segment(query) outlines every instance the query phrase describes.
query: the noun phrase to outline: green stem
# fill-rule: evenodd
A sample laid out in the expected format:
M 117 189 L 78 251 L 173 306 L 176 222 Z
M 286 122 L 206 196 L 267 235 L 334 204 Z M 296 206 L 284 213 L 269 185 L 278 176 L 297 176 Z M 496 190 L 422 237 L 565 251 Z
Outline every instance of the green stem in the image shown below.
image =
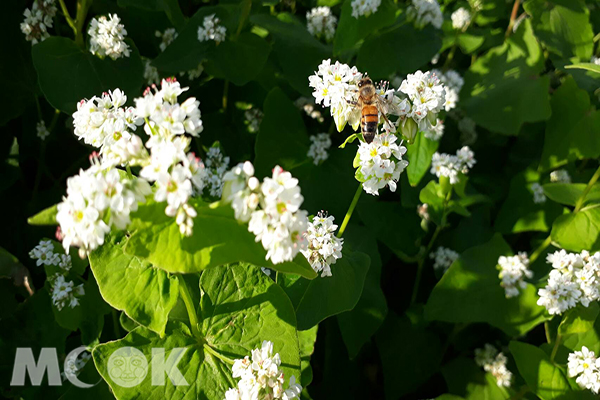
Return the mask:
M 207 352 L 216 357 L 222 361 L 228 364 L 233 365 L 235 361 L 219 353 L 215 350 L 211 348 L 208 344 L 204 343 L 204 348 Z
M 544 327 L 546 339 L 548 344 L 549 344 L 552 342 L 550 328 L 549 321 L 545 321 L 544 323 Z
M 77 11 L 75 23 L 76 32 L 75 33 L 75 41 L 78 45 L 82 46 L 84 45 L 83 36 L 83 26 L 85 22 L 89 8 L 94 0 L 78 0 L 77 5 Z
M 442 68 L 445 71 L 447 71 L 453 58 L 456 51 L 457 46 L 456 44 L 452 46 L 452 47 L 448 54 L 448 55 Z
M 50 125 L 48 128 L 49 132 L 51 133 L 54 129 L 58 121 L 58 119 L 60 114 L 60 110 L 56 109 L 55 108 L 55 113 L 52 120 Z
M 129 179 L 133 179 L 133 175 L 132 173 L 129 165 L 126 165 L 126 169 Z
M 561 335 L 559 334 L 558 333 L 551 353 L 551 361 L 554 361 L 556 354 L 558 350 L 559 345 L 562 339 Z
M 517 15 L 521 0 L 515 0 L 511 14 L 509 24 L 505 33 L 505 37 L 508 37 L 510 34 L 514 25 Z
M 72 29 L 75 35 L 76 37 L 77 35 L 77 30 L 75 22 L 71 17 L 69 12 L 64 1 L 65 0 L 59 0 L 60 6 L 66 20 L 68 24 Z
M 600 177 L 600 167 L 598 167 L 598 168 L 588 183 L 583 192 L 579 198 L 576 203 L 576 206 L 573 212 L 576 213 L 580 211 L 584 203 L 585 199 L 593 186 L 597 181 Z
M 551 243 L 551 235 L 549 235 L 539 247 L 533 252 L 529 258 L 529 261 L 531 265 Z
M 250 13 L 252 4 L 252 0 L 249 0 L 245 2 L 244 8 L 242 12 L 242 16 L 239 23 L 235 36 L 237 38 L 240 34 L 244 25 L 246 20 L 248 17 Z
M 341 238 L 348 224 L 362 192 L 363 191 L 362 187 L 362 183 L 359 183 L 359 185 L 355 194 L 348 210 L 345 216 L 337 235 L 338 238 Z
M 224 83 L 223 95 L 222 100 L 222 106 L 225 111 L 227 110 L 228 100 L 229 82 L 228 80 L 225 80 Z
M 203 338 L 199 330 L 199 322 L 198 318 L 193 302 L 191 295 L 189 291 L 186 283 L 182 275 L 178 275 L 179 285 L 181 298 L 183 300 L 187 310 L 192 332 L 193 335 L 198 338 Z

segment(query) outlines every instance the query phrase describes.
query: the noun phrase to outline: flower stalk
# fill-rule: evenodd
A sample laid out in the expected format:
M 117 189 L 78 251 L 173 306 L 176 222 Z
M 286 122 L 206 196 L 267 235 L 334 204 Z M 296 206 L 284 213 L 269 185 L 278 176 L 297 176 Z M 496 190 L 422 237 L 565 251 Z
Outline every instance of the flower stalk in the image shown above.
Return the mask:
M 340 227 L 338 231 L 337 238 L 341 238 L 350 220 L 356 206 L 359 200 L 361 194 L 363 190 L 362 187 L 362 183 L 359 183 L 359 185 L 348 210 Z
M 181 297 L 184 302 L 187 311 L 192 332 L 193 336 L 199 338 L 203 338 L 199 330 L 199 321 L 196 310 L 194 306 L 192 298 L 186 283 L 182 275 L 178 275 L 179 284 L 180 292 Z

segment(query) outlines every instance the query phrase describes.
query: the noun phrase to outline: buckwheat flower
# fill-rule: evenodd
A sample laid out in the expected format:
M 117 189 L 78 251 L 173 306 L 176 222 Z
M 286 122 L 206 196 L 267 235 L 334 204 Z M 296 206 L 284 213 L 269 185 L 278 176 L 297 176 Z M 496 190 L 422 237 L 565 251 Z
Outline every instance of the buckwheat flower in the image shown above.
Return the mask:
M 563 169 L 559 169 L 551 172 L 550 177 L 551 182 L 562 183 L 571 183 L 571 178 L 567 170 Z
M 97 19 L 93 18 L 87 33 L 90 37 L 90 52 L 103 58 L 107 56 L 114 60 L 123 57 L 130 57 L 130 51 L 129 46 L 125 43 L 125 39 L 127 32 L 124 27 L 120 22 L 120 18 L 115 14 L 109 14 L 108 18 L 105 16 L 101 16 Z
M 202 63 L 199 63 L 197 67 L 193 69 L 186 71 L 182 72 L 178 75 L 182 76 L 186 75 L 189 80 L 194 80 L 201 76 L 204 71 L 204 67 Z
M 413 74 L 408 74 L 400 86 L 399 91 L 405 94 L 410 101 L 411 107 L 403 106 L 403 112 L 400 114 L 401 118 L 397 121 L 397 125 L 401 120 L 404 124 L 404 117 L 412 119 L 418 126 L 418 130 L 425 131 L 431 129 L 433 123 L 437 122 L 437 115 L 444 107 L 446 100 L 446 88 L 438 77 L 435 72 L 429 71 L 426 72 L 418 71 Z
M 440 246 L 436 250 L 436 251 L 430 254 L 430 258 L 435 260 L 433 265 L 434 269 L 443 271 L 441 272 L 445 273 L 452 264 L 452 263 L 458 259 L 459 254 L 451 249 Z
M 251 355 L 251 359 L 247 356 L 242 359 L 235 360 L 232 369 L 232 378 L 240 378 L 237 388 L 230 388 L 225 394 L 225 400 L 266 399 L 275 399 L 290 400 L 299 398 L 302 388 L 296 381 L 295 376 L 290 377 L 288 388 L 284 391 L 283 387 L 284 381 L 284 376 L 280 368 L 282 361 L 278 353 L 273 354 L 273 343 L 269 341 L 263 341 L 261 348 L 252 350 Z
M 144 71 L 143 76 L 147 84 L 151 86 L 160 83 L 160 78 L 159 73 L 157 68 L 151 65 L 151 60 L 147 59 L 144 62 Z
M 594 56 L 593 55 L 590 61 L 591 63 L 596 65 L 600 65 L 600 57 Z
M 226 28 L 220 24 L 220 19 L 214 14 L 204 17 L 203 25 L 198 28 L 198 39 L 200 42 L 207 41 L 211 40 L 216 42 L 217 44 L 224 41 L 226 38 Z
M 435 28 L 440 29 L 443 22 L 443 15 L 437 0 L 412 0 L 412 4 L 408 9 L 408 16 L 409 20 L 412 20 L 417 28 L 422 28 L 429 24 L 433 25 Z
M 46 126 L 44 121 L 42 120 L 36 124 L 36 128 L 37 136 L 42 140 L 43 140 L 50 135 L 50 133 Z
M 51 296 L 53 303 L 60 312 L 65 306 L 69 306 L 71 308 L 75 308 L 79 303 L 79 298 L 83 296 L 85 292 L 82 284 L 75 287 L 73 281 L 67 281 L 63 275 L 57 274 L 49 278 L 49 282 L 51 282 Z
M 333 223 L 334 218 L 321 211 L 313 219 L 308 225 L 308 228 L 305 234 L 308 242 L 308 248 L 300 251 L 306 257 L 312 267 L 317 273 L 321 272 L 321 277 L 332 276 L 331 265 L 335 264 L 337 260 L 342 257 L 342 252 L 343 240 L 335 236 L 335 232 L 338 226 Z
M 361 16 L 367 17 L 376 12 L 379 7 L 381 3 L 381 0 L 352 0 L 351 7 L 352 5 L 352 16 L 357 19 Z
M 501 285 L 505 290 L 505 294 L 507 298 L 518 296 L 519 292 L 519 289 L 526 289 L 527 283 L 523 280 L 526 278 L 530 278 L 533 276 L 533 272 L 528 269 L 529 264 L 529 260 L 525 252 L 521 252 L 517 255 L 508 257 L 504 256 L 499 257 L 498 264 L 500 270 L 499 277 L 501 281 Z
M 424 132 L 424 136 L 429 139 L 431 140 L 438 141 L 443 137 L 445 127 L 443 121 L 437 118 L 437 122 L 435 126 L 433 126 L 428 130 Z
M 247 126 L 249 132 L 254 133 L 258 132 L 261 123 L 264 115 L 260 109 L 254 107 L 246 110 L 244 114 L 245 118 L 245 123 Z
M 430 220 L 430 216 L 428 212 L 428 205 L 429 204 L 425 203 L 417 206 L 417 213 L 419 216 L 421 218 L 426 221 Z
M 295 101 L 295 105 L 299 108 L 303 110 L 309 117 L 316 120 L 321 123 L 325 120 L 324 119 L 320 111 L 315 108 L 315 104 L 312 100 L 305 97 L 300 97 Z
M 567 366 L 569 377 L 576 377 L 576 381 L 580 387 L 590 390 L 596 394 L 600 393 L 600 362 L 597 358 L 594 351 L 589 350 L 586 346 L 582 346 L 581 351 L 576 351 L 569 354 Z
M 536 182 L 532 184 L 531 184 L 530 188 L 533 194 L 533 199 L 534 203 L 539 204 L 545 203 L 546 201 L 546 197 L 544 193 L 543 187 L 537 182 Z
M 313 8 L 306 14 L 307 24 L 307 29 L 311 34 L 319 39 L 323 38 L 328 42 L 332 40 L 334 36 L 337 23 L 337 17 L 333 15 L 329 7 L 322 6 L 322 7 Z
M 459 183 L 461 175 L 466 175 L 476 162 L 474 158 L 474 154 L 467 145 L 456 152 L 456 156 L 443 153 L 433 153 L 431 168 L 430 172 L 439 178 L 444 177 L 448 178 L 451 184 Z
M 502 352 L 498 352 L 495 347 L 489 344 L 486 344 L 483 349 L 475 349 L 475 362 L 487 372 L 489 372 L 496 378 L 498 386 L 503 387 L 510 387 L 512 379 L 512 374 L 508 369 L 506 365 L 507 361 L 508 361 L 506 357 Z
M 223 179 L 224 183 L 222 198 L 227 202 L 231 203 L 236 219 L 245 222 L 249 221 L 253 212 L 257 209 L 260 200 L 259 193 L 260 183 L 254 175 L 254 167 L 249 161 L 238 164 L 224 175 Z
M 166 48 L 177 38 L 178 34 L 175 28 L 167 28 L 164 32 L 156 31 L 155 30 L 155 35 L 157 38 L 161 38 L 161 42 L 159 46 L 161 52 L 165 51 Z
M 204 187 L 208 192 L 209 196 L 216 198 L 220 198 L 222 193 L 224 182 L 224 177 L 229 168 L 230 158 L 224 155 L 220 147 L 214 146 L 209 149 L 205 158 L 205 166 L 206 174 L 204 180 Z
M 58 265 L 60 261 L 60 255 L 54 253 L 54 246 L 50 240 L 47 241 L 41 240 L 29 253 L 30 258 L 36 260 L 36 266 L 47 265 Z
M 380 189 L 388 186 L 393 193 L 396 189 L 400 175 L 408 165 L 407 161 L 401 158 L 407 151 L 406 147 L 396 144 L 397 138 L 394 134 L 387 133 L 383 133 L 375 136 L 374 140 L 369 144 L 362 142 L 359 147 L 357 156 L 358 168 L 355 174 L 356 179 L 362 182 L 363 189 L 368 193 L 372 195 L 378 195 Z
M 66 272 L 67 272 L 71 269 L 72 265 L 72 260 L 70 255 L 66 254 L 61 254 L 60 257 L 59 261 L 58 266 Z
M 452 13 L 451 17 L 452 23 L 453 28 L 459 30 L 465 30 L 469 25 L 471 21 L 471 15 L 469 11 L 463 7 L 461 7 Z
M 330 137 L 328 133 L 319 133 L 319 134 L 311 136 L 310 137 L 311 144 L 307 154 L 308 157 L 313 159 L 314 164 L 318 165 L 327 159 L 329 155 L 328 151 L 332 143 Z
M 27 41 L 31 41 L 33 45 L 49 37 L 48 28 L 52 28 L 53 24 L 52 18 L 55 16 L 57 9 L 54 0 L 35 0 L 31 9 L 25 9 L 23 14 L 25 18 L 20 25 L 20 29 L 25 36 Z

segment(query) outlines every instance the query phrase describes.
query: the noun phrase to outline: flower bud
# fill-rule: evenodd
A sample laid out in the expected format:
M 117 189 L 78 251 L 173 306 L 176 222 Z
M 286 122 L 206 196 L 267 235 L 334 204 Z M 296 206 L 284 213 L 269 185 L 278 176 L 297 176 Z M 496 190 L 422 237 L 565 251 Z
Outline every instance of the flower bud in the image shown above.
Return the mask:
M 402 126 L 401 131 L 402 134 L 409 144 L 413 143 L 415 138 L 418 131 L 418 126 L 416 122 L 411 118 L 408 118 L 404 123 Z

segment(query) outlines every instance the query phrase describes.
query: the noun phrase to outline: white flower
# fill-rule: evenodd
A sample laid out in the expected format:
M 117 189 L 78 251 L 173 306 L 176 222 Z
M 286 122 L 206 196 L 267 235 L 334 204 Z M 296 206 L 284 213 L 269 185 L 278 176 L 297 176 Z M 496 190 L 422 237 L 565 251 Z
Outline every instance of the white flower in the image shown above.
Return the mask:
M 308 248 L 301 251 L 310 263 L 315 272 L 322 272 L 321 277 L 332 276 L 331 265 L 335 264 L 337 260 L 342 257 L 342 252 L 343 240 L 335 236 L 335 231 L 338 227 L 333 222 L 335 217 L 329 216 L 320 211 L 317 216 L 313 218 L 312 222 L 309 222 L 307 231 L 305 235 L 308 242 Z
M 226 28 L 220 24 L 220 19 L 215 16 L 215 13 L 204 18 L 203 25 L 198 28 L 198 39 L 200 42 L 207 41 L 211 40 L 216 42 L 217 44 L 224 41 L 226 38 Z
M 487 372 L 489 372 L 496 378 L 498 386 L 505 387 L 510 387 L 512 379 L 512 374 L 508 369 L 506 365 L 507 361 L 508 361 L 506 357 L 502 352 L 498 352 L 492 345 L 486 344 L 483 349 L 475 349 L 475 362 Z
M 436 251 L 430 254 L 430 258 L 435 260 L 433 267 L 442 271 L 444 274 L 452 264 L 452 263 L 458 259 L 459 254 L 451 249 L 440 246 L 436 250 Z
M 442 120 L 438 119 L 436 125 L 431 127 L 430 129 L 424 132 L 424 136 L 429 139 L 436 141 L 439 141 L 442 137 L 444 133 L 444 124 Z
M 533 272 L 528 269 L 529 264 L 529 260 L 525 252 L 521 252 L 517 255 L 508 257 L 504 256 L 499 257 L 498 264 L 500 270 L 499 277 L 501 280 L 501 285 L 505 290 L 505 294 L 507 298 L 516 297 L 519 293 L 519 289 L 525 289 L 527 285 L 523 278 L 530 278 L 533 276 Z
M 591 63 L 596 65 L 600 65 L 600 57 L 594 56 L 593 55 L 590 61 Z
M 162 53 L 166 48 L 177 38 L 178 34 L 175 28 L 168 28 L 164 31 L 165 32 L 155 31 L 155 36 L 162 39 L 159 47 Z
M 414 21 L 416 27 L 422 28 L 428 24 L 432 24 L 435 28 L 440 29 L 443 22 L 443 15 L 437 0 L 412 0 L 412 5 L 408 9 L 408 18 Z
M 307 115 L 321 123 L 325 120 L 324 119 L 320 111 L 315 108 L 314 101 L 305 97 L 300 97 L 295 101 L 295 105 L 299 108 L 303 110 Z
M 537 182 L 536 182 L 532 184 L 531 184 L 530 188 L 533 194 L 533 199 L 534 203 L 539 204 L 545 203 L 546 201 L 546 197 L 544 193 L 543 187 Z
M 369 145 L 365 142 L 361 142 L 358 151 L 358 158 L 359 166 L 355 174 L 357 178 L 362 184 L 364 191 L 373 195 L 378 195 L 380 189 L 388 186 L 393 193 L 396 189 L 400 175 L 408 165 L 407 161 L 401 158 L 407 151 L 406 147 L 396 144 L 397 137 L 393 134 L 387 133 L 383 133 L 375 136 L 374 140 Z
M 460 174 L 466 175 L 476 162 L 474 158 L 474 154 L 467 145 L 456 152 L 456 156 L 451 155 L 444 153 L 433 153 L 431 168 L 430 172 L 438 177 L 447 177 L 452 185 L 459 182 L 460 178 Z
M 248 127 L 249 132 L 254 133 L 258 132 L 261 123 L 264 115 L 260 109 L 256 108 L 251 108 L 246 110 L 244 114 L 245 118 L 245 123 Z
M 445 103 L 446 89 L 435 72 L 431 71 L 424 72 L 418 71 L 413 74 L 408 74 L 406 78 L 400 86 L 399 90 L 403 93 L 407 95 L 411 103 L 411 109 L 406 111 L 408 117 L 412 117 L 422 131 L 428 130 L 431 126 L 432 121 L 436 121 L 437 114 L 444 108 Z
M 314 164 L 318 165 L 327 159 L 329 155 L 328 151 L 332 143 L 330 137 L 328 133 L 320 133 L 316 135 L 310 136 L 311 144 L 307 156 L 313 159 Z
M 379 7 L 381 3 L 381 0 L 352 0 L 351 7 L 352 5 L 352 16 L 357 19 L 361 16 L 367 17 L 376 12 Z
M 93 18 L 87 33 L 90 37 L 90 52 L 101 57 L 107 56 L 114 60 L 123 57 L 130 57 L 130 51 L 129 46 L 125 42 L 125 38 L 127 32 L 122 24 L 120 24 L 120 18 L 115 14 L 109 14 L 108 18 L 105 16 L 101 16 L 97 19 Z
M 428 221 L 430 218 L 430 216 L 428 212 L 428 204 L 426 203 L 422 204 L 417 206 L 417 213 L 423 220 Z
M 25 18 L 20 25 L 20 29 L 25 36 L 27 41 L 31 41 L 32 45 L 44 40 L 49 37 L 48 28 L 52 28 L 53 24 L 52 18 L 55 16 L 57 10 L 54 0 L 35 0 L 31 9 L 25 9 L 23 14 Z
M 242 359 L 235 360 L 232 369 L 232 376 L 239 379 L 237 388 L 230 388 L 225 394 L 225 400 L 278 399 L 287 400 L 298 399 L 302 388 L 296 381 L 295 376 L 290 377 L 288 389 L 284 391 L 283 387 L 284 379 L 283 372 L 280 368 L 282 361 L 278 353 L 273 355 L 273 343 L 269 341 L 263 341 L 261 348 L 252 350 L 252 358 L 246 357 Z
M 471 21 L 471 15 L 469 11 L 463 7 L 461 7 L 452 13 L 451 17 L 452 23 L 453 28 L 459 30 L 463 30 L 467 28 Z
M 67 281 L 63 275 L 57 274 L 49 278 L 49 282 L 51 282 L 51 296 L 53 303 L 59 311 L 68 305 L 71 309 L 79 305 L 79 300 L 85 293 L 82 283 L 75 287 L 73 281 Z
M 335 34 L 337 19 L 335 15 L 333 15 L 329 7 L 322 6 L 322 7 L 313 8 L 306 14 L 308 31 L 314 36 L 318 38 L 322 37 L 328 42 L 332 40 Z
M 147 59 L 146 59 L 144 63 L 144 72 L 143 76 L 146 82 L 149 86 L 157 84 L 160 82 L 160 78 L 159 74 L 158 69 L 151 64 L 151 60 Z
M 201 61 L 196 68 L 187 71 L 183 71 L 178 75 L 182 76 L 187 75 L 188 80 L 194 80 L 201 76 L 204 70 L 204 67 Z
M 583 345 L 581 351 L 576 351 L 569 354 L 568 361 L 568 369 L 569 377 L 577 377 L 576 381 L 581 388 L 589 389 L 597 395 L 600 391 L 600 362 L 597 358 L 594 352 Z
M 50 133 L 46 126 L 44 121 L 40 120 L 36 125 L 36 129 L 37 135 L 41 140 L 43 140 L 50 135 Z
M 60 261 L 60 255 L 54 253 L 54 246 L 50 240 L 45 241 L 41 240 L 29 253 L 30 258 L 36 260 L 36 266 L 47 265 L 58 265 Z
M 219 146 L 212 146 L 208 151 L 204 161 L 205 173 L 203 176 L 203 186 L 207 191 L 209 196 L 215 198 L 220 198 L 222 193 L 224 182 L 224 177 L 229 167 L 230 158 L 223 155 Z
M 559 169 L 551 172 L 550 177 L 551 182 L 564 183 L 571 183 L 571 178 L 567 170 L 563 169 Z

